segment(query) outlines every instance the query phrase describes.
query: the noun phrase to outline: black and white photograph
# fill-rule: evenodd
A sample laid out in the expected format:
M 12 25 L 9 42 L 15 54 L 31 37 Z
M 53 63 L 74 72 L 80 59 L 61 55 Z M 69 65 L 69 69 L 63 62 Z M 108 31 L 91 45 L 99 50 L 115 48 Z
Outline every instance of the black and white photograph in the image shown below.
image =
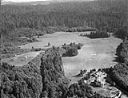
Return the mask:
M 128 98 L 128 0 L 0 0 L 0 98 Z

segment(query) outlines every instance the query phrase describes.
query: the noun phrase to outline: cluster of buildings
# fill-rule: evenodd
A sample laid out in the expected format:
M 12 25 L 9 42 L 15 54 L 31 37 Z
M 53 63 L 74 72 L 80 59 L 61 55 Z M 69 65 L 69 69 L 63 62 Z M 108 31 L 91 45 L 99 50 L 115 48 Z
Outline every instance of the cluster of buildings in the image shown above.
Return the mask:
M 95 92 L 104 96 L 104 97 L 115 98 L 120 98 L 122 94 L 122 92 L 115 87 L 112 86 L 108 83 L 106 81 L 107 74 L 105 72 L 101 71 L 95 71 L 90 74 L 90 78 L 86 80 L 84 80 L 84 82 L 92 86 L 92 88 L 94 91 Z

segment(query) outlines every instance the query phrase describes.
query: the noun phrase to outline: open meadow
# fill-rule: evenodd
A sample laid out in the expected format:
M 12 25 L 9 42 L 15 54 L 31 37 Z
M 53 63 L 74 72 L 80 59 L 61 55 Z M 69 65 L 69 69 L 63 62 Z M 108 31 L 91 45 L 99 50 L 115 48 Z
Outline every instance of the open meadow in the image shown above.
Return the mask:
M 78 36 L 82 33 L 87 33 L 85 32 L 65 32 L 58 32 L 51 34 L 47 34 L 43 36 L 38 39 L 40 41 L 31 43 L 21 46 L 20 47 L 24 49 L 29 49 L 33 47 L 36 48 L 45 48 L 45 49 L 54 46 L 60 46 L 64 44 L 64 43 L 68 44 L 72 42 L 78 43 L 82 43 L 83 45 L 82 49 L 79 50 L 79 54 L 77 56 L 71 57 L 66 57 L 62 58 L 64 67 L 65 75 L 70 79 L 74 81 L 78 79 L 79 78 L 72 77 L 75 75 L 79 73 L 81 69 L 82 70 L 87 69 L 88 71 L 91 69 L 96 68 L 94 69 L 103 68 L 108 68 L 116 64 L 115 60 L 114 62 L 116 55 L 115 56 L 116 51 L 116 47 L 121 43 L 121 40 L 112 36 L 109 38 L 89 39 L 91 38 L 84 37 Z M 47 44 L 49 43 L 52 44 L 48 47 Z

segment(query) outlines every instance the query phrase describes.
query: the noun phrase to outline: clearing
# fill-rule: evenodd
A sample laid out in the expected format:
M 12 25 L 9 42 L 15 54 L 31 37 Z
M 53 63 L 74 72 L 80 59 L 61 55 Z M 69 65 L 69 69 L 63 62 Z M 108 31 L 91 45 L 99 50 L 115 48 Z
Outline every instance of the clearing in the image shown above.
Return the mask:
M 115 51 L 117 47 L 121 42 L 121 40 L 117 38 L 112 37 L 108 38 L 92 39 L 86 38 L 88 37 L 84 37 L 78 36 L 82 33 L 85 33 L 83 32 L 58 32 L 51 34 L 47 34 L 37 39 L 39 40 L 39 41 L 20 46 L 20 48 L 25 49 L 31 49 L 32 47 L 37 48 L 41 48 L 45 49 L 54 46 L 60 46 L 64 44 L 64 43 L 68 44 L 72 42 L 79 43 L 85 44 L 84 45 L 80 51 L 79 49 L 79 53 L 77 56 L 73 57 L 65 57 L 63 58 L 63 62 L 65 74 L 67 77 L 73 81 L 75 81 L 79 79 L 80 78 L 72 77 L 77 74 L 78 74 L 81 69 L 87 69 L 89 72 L 89 70 L 94 68 L 96 69 L 101 68 L 110 67 L 116 64 L 116 63 L 114 60 L 116 56 L 115 55 Z M 21 66 L 21 65 L 26 63 L 27 60 L 31 60 L 34 57 L 39 54 L 39 52 L 37 52 L 32 53 L 24 54 L 27 55 L 28 59 L 27 58 L 23 64 L 23 62 L 22 57 L 25 57 L 23 53 L 21 56 L 14 57 L 15 60 L 12 60 L 13 64 L 15 64 Z M 48 43 L 50 43 L 50 46 L 48 46 Z M 21 61 L 17 58 L 20 58 L 22 61 Z

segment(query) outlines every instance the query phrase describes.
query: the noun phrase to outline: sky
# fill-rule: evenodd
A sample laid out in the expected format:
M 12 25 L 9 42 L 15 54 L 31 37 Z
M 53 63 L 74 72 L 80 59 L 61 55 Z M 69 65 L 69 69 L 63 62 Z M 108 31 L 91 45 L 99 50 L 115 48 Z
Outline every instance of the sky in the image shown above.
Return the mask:
M 31 1 L 59 1 L 59 0 L 3 0 L 3 1 L 12 1 L 12 2 L 31 2 Z M 84 1 L 92 1 L 92 0 L 84 0 Z M 63 1 L 69 1 L 69 0 L 63 0 Z M 62 0 L 61 0 L 62 1 Z M 80 1 L 80 0 L 79 0 Z M 83 1 L 83 0 L 82 0 Z

